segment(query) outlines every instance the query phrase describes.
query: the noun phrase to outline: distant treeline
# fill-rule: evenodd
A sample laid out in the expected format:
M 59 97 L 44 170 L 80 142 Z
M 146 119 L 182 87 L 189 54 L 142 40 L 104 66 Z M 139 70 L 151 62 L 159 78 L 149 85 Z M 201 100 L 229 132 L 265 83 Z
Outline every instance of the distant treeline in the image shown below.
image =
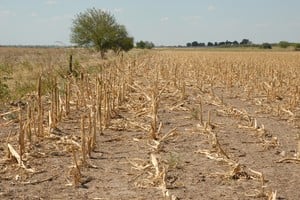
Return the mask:
M 186 45 L 186 47 L 222 47 L 226 48 L 233 47 L 254 47 L 268 49 L 272 49 L 274 46 L 282 48 L 294 47 L 295 50 L 300 50 L 300 43 L 292 43 L 285 41 L 281 41 L 278 43 L 268 43 L 256 44 L 252 43 L 249 39 L 243 39 L 243 40 L 239 42 L 235 40 L 236 41 L 227 41 L 229 40 L 218 42 L 210 42 L 206 43 L 194 41 L 192 42 L 188 42 Z M 184 46 L 179 46 L 182 47 Z
M 218 47 L 224 47 L 241 46 L 248 46 L 253 45 L 251 41 L 248 39 L 244 39 L 240 42 L 236 41 L 227 41 L 229 40 L 218 42 L 208 42 L 207 44 L 205 43 L 195 41 L 191 42 L 188 42 L 186 45 L 186 47 Z

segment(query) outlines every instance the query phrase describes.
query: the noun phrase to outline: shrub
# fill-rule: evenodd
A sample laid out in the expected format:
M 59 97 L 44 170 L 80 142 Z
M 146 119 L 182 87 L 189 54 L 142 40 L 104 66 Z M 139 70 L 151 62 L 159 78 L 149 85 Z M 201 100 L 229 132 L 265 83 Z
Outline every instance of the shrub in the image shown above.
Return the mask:
M 300 43 L 296 43 L 295 45 L 295 49 L 296 51 L 300 51 Z
M 261 46 L 261 48 L 266 49 L 272 49 L 272 45 L 268 43 L 263 43 Z
M 281 41 L 280 40 L 279 45 L 281 48 L 286 48 L 290 46 L 290 43 L 286 41 Z
M 140 41 L 136 43 L 136 48 L 145 49 L 151 49 L 155 47 L 154 43 L 147 41 Z

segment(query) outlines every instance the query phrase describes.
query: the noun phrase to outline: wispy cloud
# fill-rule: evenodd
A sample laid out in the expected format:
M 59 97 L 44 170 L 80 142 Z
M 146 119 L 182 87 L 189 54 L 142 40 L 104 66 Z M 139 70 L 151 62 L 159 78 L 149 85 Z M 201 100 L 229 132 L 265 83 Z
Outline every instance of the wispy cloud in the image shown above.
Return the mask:
M 259 29 L 269 28 L 269 24 L 265 23 L 258 23 L 254 25 L 256 26 L 255 27 Z
M 29 16 L 34 17 L 38 17 L 38 14 L 35 12 L 33 12 L 29 14 L 31 15 Z
M 183 19 L 184 21 L 189 22 L 195 23 L 201 21 L 202 17 L 200 16 L 196 15 L 194 16 L 184 16 Z
M 213 5 L 209 5 L 207 9 L 209 9 L 207 10 L 211 12 L 216 10 L 216 7 Z
M 122 13 L 123 12 L 123 8 L 114 8 L 113 11 L 115 13 Z
M 101 8 L 102 11 L 109 13 L 117 13 L 118 14 L 123 12 L 125 10 L 122 8 L 116 8 L 112 9 L 106 8 Z
M 165 22 L 169 20 L 169 17 L 163 17 L 159 20 L 162 22 Z
M 66 15 L 58 15 L 47 18 L 37 18 L 37 21 L 40 23 L 58 23 L 67 21 L 72 20 L 72 18 L 75 16 L 68 14 L 64 14 Z
M 59 21 L 67 19 L 71 19 L 74 17 L 72 15 L 66 14 L 64 15 L 58 16 L 54 16 L 49 20 L 52 21 Z
M 0 17 L 11 17 L 16 16 L 16 13 L 10 10 L 0 10 Z
M 57 4 L 57 1 L 55 0 L 48 0 L 44 3 L 48 5 L 53 5 Z

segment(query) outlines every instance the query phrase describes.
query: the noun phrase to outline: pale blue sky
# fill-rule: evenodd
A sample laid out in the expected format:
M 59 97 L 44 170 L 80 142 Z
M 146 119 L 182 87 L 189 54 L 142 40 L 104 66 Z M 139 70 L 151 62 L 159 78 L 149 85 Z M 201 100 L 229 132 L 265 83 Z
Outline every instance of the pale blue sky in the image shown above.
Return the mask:
M 249 39 L 255 43 L 270 42 L 277 42 L 283 40 L 293 42 L 300 42 L 300 0 L 23 0 L 0 0 L 0 44 L 31 44 L 50 45 L 55 44 L 59 41 L 69 45 L 70 28 L 75 15 L 92 7 L 108 10 L 115 16 L 118 22 L 126 26 L 131 36 L 138 40 L 146 40 L 154 42 L 157 45 L 175 45 L 179 44 L 184 45 L 188 42 L 192 41 L 205 42 L 214 41 L 236 40 L 240 41 L 244 38 Z

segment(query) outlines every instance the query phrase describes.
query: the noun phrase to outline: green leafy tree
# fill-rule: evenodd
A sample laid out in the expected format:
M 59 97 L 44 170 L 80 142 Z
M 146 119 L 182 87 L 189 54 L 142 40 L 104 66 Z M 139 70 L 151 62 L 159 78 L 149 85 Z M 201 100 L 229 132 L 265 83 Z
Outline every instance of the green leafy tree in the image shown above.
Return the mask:
M 134 47 L 134 38 L 132 37 L 126 37 L 119 39 L 117 42 L 117 44 L 115 48 L 113 48 L 116 53 L 119 53 L 120 51 L 124 51 L 126 52 L 130 50 Z
M 109 13 L 95 8 L 91 8 L 93 9 L 88 9 L 84 12 L 77 15 L 73 22 L 71 29 L 71 42 L 76 44 L 80 46 L 91 47 L 95 48 L 97 52 L 101 52 L 101 57 L 103 58 L 106 52 L 110 49 L 113 49 L 116 53 L 122 50 L 126 51 L 133 47 L 133 39 L 129 38 L 125 26 L 118 24 L 114 16 Z
M 125 26 L 121 25 L 117 27 L 118 29 L 117 34 L 116 34 L 114 39 L 112 43 L 112 48 L 114 52 L 118 54 L 122 51 L 126 51 L 126 52 L 130 50 L 134 47 L 134 38 L 132 37 L 128 37 L 128 34 L 126 29 Z
M 250 45 L 251 43 L 252 42 L 248 39 L 243 39 L 240 43 L 240 45 Z
M 226 40 L 225 43 L 226 46 L 231 46 L 233 43 L 230 41 Z
M 147 40 L 146 44 L 146 48 L 149 49 L 151 49 L 155 47 L 155 44 L 152 42 L 148 42 Z
M 214 46 L 214 43 L 210 42 L 209 43 L 208 41 L 207 46 L 212 47 L 210 46 Z
M 219 42 L 219 44 L 217 45 L 221 46 L 225 46 L 226 43 L 224 42 Z
M 261 46 L 261 48 L 266 49 L 272 49 L 272 45 L 268 43 L 263 43 Z
M 138 41 L 140 42 L 136 42 L 136 48 L 145 49 L 146 45 L 147 44 L 143 41 Z
M 232 42 L 233 47 L 234 46 L 238 46 L 239 44 L 239 42 L 235 40 L 235 41 Z
M 280 40 L 279 45 L 281 48 L 286 48 L 290 46 L 290 43 L 286 41 L 281 41 Z
M 295 45 L 295 49 L 296 51 L 300 51 L 300 43 L 296 43 Z
M 147 41 L 140 41 L 136 43 L 136 48 L 145 49 L 151 49 L 155 47 L 154 43 Z
M 192 47 L 197 47 L 198 46 L 198 42 L 197 41 L 193 41 L 192 43 Z

